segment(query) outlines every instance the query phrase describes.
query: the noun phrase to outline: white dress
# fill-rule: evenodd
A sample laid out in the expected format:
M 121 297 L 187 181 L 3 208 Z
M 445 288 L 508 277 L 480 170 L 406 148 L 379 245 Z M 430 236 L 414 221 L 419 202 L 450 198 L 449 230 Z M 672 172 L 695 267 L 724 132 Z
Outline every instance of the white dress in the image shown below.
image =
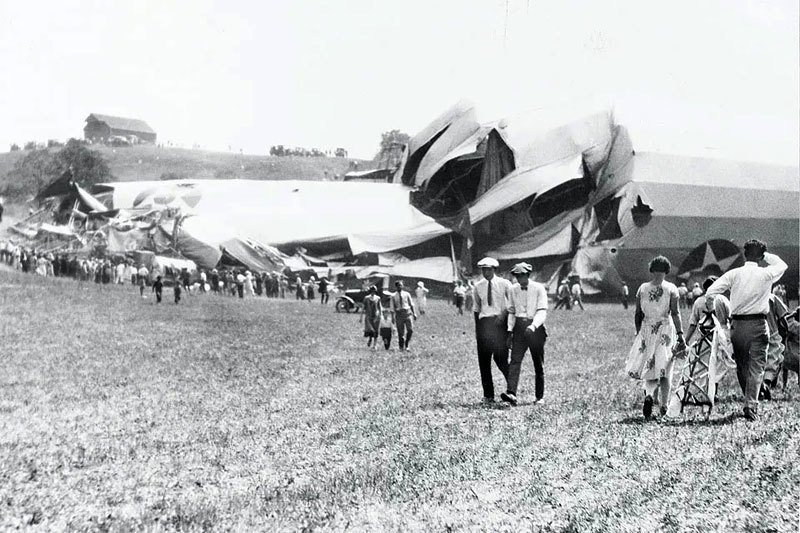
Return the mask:
M 668 377 L 672 370 L 673 354 L 673 347 L 676 341 L 675 327 L 670 315 L 670 303 L 671 297 L 678 298 L 678 291 L 675 285 L 666 281 L 660 284 L 649 282 L 641 285 L 637 292 L 637 296 L 644 316 L 641 327 L 627 358 L 625 368 L 626 373 L 632 378 L 647 381 Z

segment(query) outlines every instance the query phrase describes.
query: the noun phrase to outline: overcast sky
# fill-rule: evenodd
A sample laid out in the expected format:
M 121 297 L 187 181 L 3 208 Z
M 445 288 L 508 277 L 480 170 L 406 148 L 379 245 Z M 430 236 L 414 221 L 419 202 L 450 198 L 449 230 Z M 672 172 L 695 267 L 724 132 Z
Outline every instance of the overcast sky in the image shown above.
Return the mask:
M 532 108 L 563 106 L 586 100 L 613 103 L 619 121 L 630 128 L 635 149 L 797 164 L 800 132 L 798 2 L 794 0 L 740 1 L 602 1 L 522 0 L 286 1 L 64 1 L 0 3 L 0 151 L 12 142 L 81 136 L 85 117 L 91 112 L 143 118 L 158 132 L 160 140 L 264 154 L 272 143 L 324 148 L 345 147 L 355 156 L 372 157 L 382 131 L 397 128 L 414 133 L 447 107 L 463 97 L 478 103 L 481 118 L 490 119 Z

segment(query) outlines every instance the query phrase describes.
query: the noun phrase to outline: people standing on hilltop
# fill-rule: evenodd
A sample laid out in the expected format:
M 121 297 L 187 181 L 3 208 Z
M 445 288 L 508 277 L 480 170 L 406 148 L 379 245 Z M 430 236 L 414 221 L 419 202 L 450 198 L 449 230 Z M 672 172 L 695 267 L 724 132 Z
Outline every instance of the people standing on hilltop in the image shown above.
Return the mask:
M 764 376 L 769 340 L 769 332 L 767 322 L 767 315 L 770 311 L 769 297 L 772 285 L 780 279 L 788 267 L 786 263 L 776 255 L 767 252 L 767 245 L 759 240 L 753 239 L 745 243 L 743 247 L 745 262 L 743 266 L 728 271 L 708 288 L 707 297 L 716 296 L 730 290 L 731 296 L 732 326 L 731 338 L 739 383 L 745 396 L 744 417 L 752 422 L 759 419 L 758 410 L 759 396 Z
M 668 259 L 662 256 L 656 256 L 649 264 L 652 280 L 640 286 L 636 294 L 636 311 L 634 317 L 636 332 L 636 337 L 627 357 L 625 368 L 628 377 L 642 381 L 645 395 L 643 413 L 645 418 L 651 418 L 655 395 L 660 393 L 660 410 L 662 415 L 666 414 L 671 386 L 671 379 L 674 361 L 673 348 L 685 349 L 681 319 L 678 307 L 678 291 L 675 285 L 664 280 L 672 268 Z
M 473 315 L 475 320 L 478 360 L 483 392 L 483 402 L 487 404 L 494 403 L 495 397 L 491 366 L 493 360 L 505 379 L 508 380 L 508 353 L 506 337 L 507 330 L 508 301 L 511 284 L 506 280 L 496 275 L 496 270 L 500 264 L 494 258 L 486 257 L 479 262 L 483 277 L 475 286 Z

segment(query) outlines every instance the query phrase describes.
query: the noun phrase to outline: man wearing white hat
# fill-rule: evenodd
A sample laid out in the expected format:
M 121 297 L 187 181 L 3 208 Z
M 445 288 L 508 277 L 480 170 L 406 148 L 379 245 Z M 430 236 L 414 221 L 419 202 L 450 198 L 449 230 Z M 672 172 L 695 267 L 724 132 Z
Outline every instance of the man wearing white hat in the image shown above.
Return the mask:
M 501 399 L 513 405 L 517 404 L 517 389 L 522 361 L 526 352 L 530 349 L 535 371 L 535 403 L 542 403 L 544 391 L 544 374 L 543 369 L 544 349 L 547 333 L 544 325 L 548 303 L 545 287 L 539 283 L 530 281 L 531 265 L 519 262 L 511 271 L 518 281 L 511 287 L 508 310 L 508 319 L 507 324 L 511 354 L 507 382 L 507 392 L 501 394 Z
M 494 403 L 494 388 L 491 367 L 492 358 L 505 378 L 508 373 L 508 350 L 506 344 L 507 303 L 511 286 L 510 282 L 495 275 L 495 270 L 499 265 L 496 259 L 488 257 L 481 260 L 478 264 L 482 271 L 483 277 L 475 286 L 474 305 L 473 309 L 476 323 L 476 335 L 479 366 L 485 403 Z

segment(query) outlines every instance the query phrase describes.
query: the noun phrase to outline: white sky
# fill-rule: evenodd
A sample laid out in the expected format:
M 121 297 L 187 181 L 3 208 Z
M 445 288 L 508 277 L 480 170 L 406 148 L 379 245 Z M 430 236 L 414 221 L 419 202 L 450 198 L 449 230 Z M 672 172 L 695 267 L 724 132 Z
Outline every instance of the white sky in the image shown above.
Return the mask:
M 0 7 L 0 148 L 6 151 L 10 143 L 82 136 L 83 119 L 91 112 L 144 118 L 158 133 L 160 140 L 264 154 L 272 143 L 325 148 L 347 147 L 354 156 L 372 157 L 382 131 L 399 128 L 413 134 L 461 97 L 474 100 L 487 120 L 522 110 L 597 98 L 615 105 L 618 120 L 630 129 L 635 149 L 797 164 L 800 141 L 800 43 L 797 0 L 617 1 L 509 0 L 507 16 L 505 0 L 300 1 L 69 1 L 30 2 L 3 0 Z

